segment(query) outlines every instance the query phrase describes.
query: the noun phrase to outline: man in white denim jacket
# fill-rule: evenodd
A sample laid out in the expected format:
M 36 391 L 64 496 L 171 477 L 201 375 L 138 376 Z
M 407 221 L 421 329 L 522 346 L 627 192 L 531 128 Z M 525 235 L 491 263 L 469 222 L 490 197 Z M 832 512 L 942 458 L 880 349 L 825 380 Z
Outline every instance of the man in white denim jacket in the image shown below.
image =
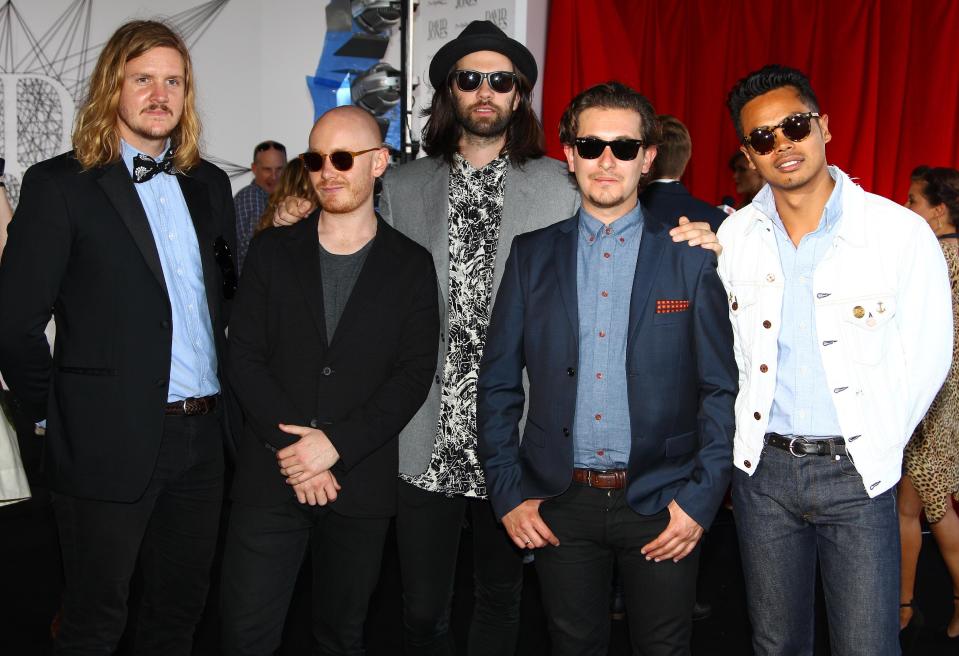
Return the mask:
M 899 655 L 898 624 L 899 539 L 894 487 L 900 476 L 903 448 L 942 384 L 951 362 L 952 326 L 950 287 L 944 260 L 934 236 L 917 215 L 885 199 L 865 192 L 838 168 L 826 165 L 825 145 L 832 137 L 806 76 L 791 68 L 768 66 L 742 79 L 730 93 L 728 104 L 748 161 L 768 182 L 750 204 L 725 221 L 718 235 L 723 249 L 718 270 L 727 290 L 740 383 L 736 406 L 733 494 L 756 654 L 812 654 L 816 561 L 821 566 L 833 654 Z

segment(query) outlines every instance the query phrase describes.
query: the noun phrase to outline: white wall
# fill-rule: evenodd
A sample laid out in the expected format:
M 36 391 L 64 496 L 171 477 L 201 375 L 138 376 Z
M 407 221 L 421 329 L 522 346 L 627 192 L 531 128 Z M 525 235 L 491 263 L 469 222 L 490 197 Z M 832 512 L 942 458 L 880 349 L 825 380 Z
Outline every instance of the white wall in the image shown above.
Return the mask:
M 196 71 L 199 107 L 203 118 L 205 153 L 244 166 L 250 165 L 253 145 L 267 138 L 285 143 L 291 155 L 304 150 L 314 111 L 304 78 L 314 74 L 323 46 L 327 0 L 227 0 L 191 49 Z M 156 4 L 137 0 L 100 0 L 91 4 L 90 45 L 102 44 L 120 24 L 130 19 L 164 17 L 205 5 L 216 6 L 201 0 L 165 0 L 160 14 Z M 507 7 L 516 12 L 516 25 L 506 31 L 529 44 L 542 70 L 548 0 L 476 0 L 470 3 L 475 11 Z M 70 5 L 72 0 L 13 0 L 13 6 L 36 37 L 45 33 Z M 392 44 L 387 58 L 398 67 L 399 49 Z M 14 39 L 15 55 L 24 55 L 27 46 L 22 40 Z M 234 179 L 234 189 L 249 183 L 249 174 Z M 427 4 L 438 0 L 421 0 L 421 12 L 426 12 Z M 513 29 L 525 27 L 526 36 L 517 36 Z M 56 50 L 61 44 L 50 43 L 46 50 Z M 541 95 L 539 83 L 536 90 L 537 106 Z M 72 125 L 72 116 L 64 117 Z M 90 53 L 94 59 L 100 51 Z

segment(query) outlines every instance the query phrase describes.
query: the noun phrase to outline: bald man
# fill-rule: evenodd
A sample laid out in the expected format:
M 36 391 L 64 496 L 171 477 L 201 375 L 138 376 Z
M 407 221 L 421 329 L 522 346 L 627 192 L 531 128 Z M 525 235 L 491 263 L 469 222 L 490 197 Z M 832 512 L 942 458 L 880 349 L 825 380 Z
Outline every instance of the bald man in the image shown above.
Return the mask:
M 222 606 L 225 654 L 272 654 L 279 648 L 285 618 L 299 569 L 308 547 L 312 557 L 314 654 L 363 654 L 362 631 L 370 596 L 376 584 L 388 522 L 396 510 L 397 435 L 427 397 L 437 363 L 438 297 L 435 271 L 430 253 L 386 224 L 373 210 L 373 183 L 387 168 L 388 157 L 374 119 L 356 107 L 342 107 L 326 112 L 310 131 L 309 151 L 301 156 L 323 209 L 292 226 L 265 230 L 251 244 L 230 327 L 230 363 L 235 391 L 246 414 L 232 494 L 233 503 L 223 567 Z

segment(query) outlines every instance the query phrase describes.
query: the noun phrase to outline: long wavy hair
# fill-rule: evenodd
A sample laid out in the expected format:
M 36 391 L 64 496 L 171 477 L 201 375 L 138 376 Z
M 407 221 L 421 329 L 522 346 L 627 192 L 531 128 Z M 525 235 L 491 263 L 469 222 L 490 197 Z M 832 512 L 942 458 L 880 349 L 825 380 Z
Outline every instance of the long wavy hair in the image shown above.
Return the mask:
M 269 196 L 266 209 L 261 216 L 255 229 L 255 235 L 265 229 L 272 227 L 275 211 L 285 199 L 291 196 L 310 200 L 316 207 L 319 202 L 314 188 L 301 158 L 297 157 L 290 160 L 284 167 L 274 190 Z
M 102 51 L 89 82 L 88 94 L 76 117 L 72 138 L 76 158 L 85 170 L 118 161 L 121 156 L 120 138 L 118 128 L 118 109 L 126 63 L 157 47 L 169 47 L 179 52 L 184 62 L 184 105 L 182 117 L 171 135 L 171 145 L 174 149 L 174 164 L 179 171 L 189 171 L 201 161 L 199 148 L 201 127 L 195 104 L 195 91 L 191 59 L 185 42 L 172 28 L 163 23 L 155 21 L 135 20 L 122 25 L 112 36 Z
M 532 88 L 528 79 L 517 69 L 517 89 L 520 99 L 519 105 L 512 115 L 506 130 L 506 142 L 502 152 L 507 153 L 512 164 L 520 166 L 528 160 L 542 157 L 545 153 L 543 127 L 532 106 L 531 98 Z M 431 156 L 442 156 L 445 161 L 452 163 L 454 155 L 458 152 L 459 142 L 464 131 L 456 114 L 455 100 L 452 95 L 451 82 L 449 78 L 443 86 L 435 90 L 430 106 L 423 111 L 422 115 L 428 118 L 422 132 L 422 144 L 425 152 Z

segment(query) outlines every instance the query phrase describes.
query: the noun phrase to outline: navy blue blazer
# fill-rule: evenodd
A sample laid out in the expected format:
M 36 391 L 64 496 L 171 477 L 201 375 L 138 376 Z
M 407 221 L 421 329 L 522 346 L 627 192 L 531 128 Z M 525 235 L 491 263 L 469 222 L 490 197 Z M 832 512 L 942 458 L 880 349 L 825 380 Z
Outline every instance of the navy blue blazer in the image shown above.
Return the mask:
M 644 210 L 645 227 L 640 248 L 630 304 L 626 362 L 631 441 L 627 475 L 627 502 L 638 514 L 650 515 L 662 511 L 673 498 L 700 526 L 709 527 L 727 488 L 731 472 L 734 411 L 738 380 L 725 292 L 717 273 L 714 253 L 672 241 L 664 227 L 657 227 Z M 518 236 L 513 243 L 491 318 L 478 381 L 478 454 L 485 469 L 488 495 L 499 518 L 527 499 L 552 497 L 563 493 L 571 483 L 573 464 L 573 434 L 578 368 L 577 251 L 577 215 L 552 226 Z M 657 300 L 688 300 L 688 310 L 672 313 L 657 313 Z M 529 406 L 522 442 L 518 427 L 524 408 L 523 368 L 529 377 Z
M 691 221 L 704 221 L 708 222 L 713 232 L 717 232 L 721 223 L 727 217 L 726 213 L 714 206 L 693 196 L 680 181 L 666 183 L 658 182 L 649 184 L 640 195 L 640 202 L 656 221 L 657 225 L 665 225 L 667 230 L 678 225 L 678 219 L 682 216 L 686 216 Z

